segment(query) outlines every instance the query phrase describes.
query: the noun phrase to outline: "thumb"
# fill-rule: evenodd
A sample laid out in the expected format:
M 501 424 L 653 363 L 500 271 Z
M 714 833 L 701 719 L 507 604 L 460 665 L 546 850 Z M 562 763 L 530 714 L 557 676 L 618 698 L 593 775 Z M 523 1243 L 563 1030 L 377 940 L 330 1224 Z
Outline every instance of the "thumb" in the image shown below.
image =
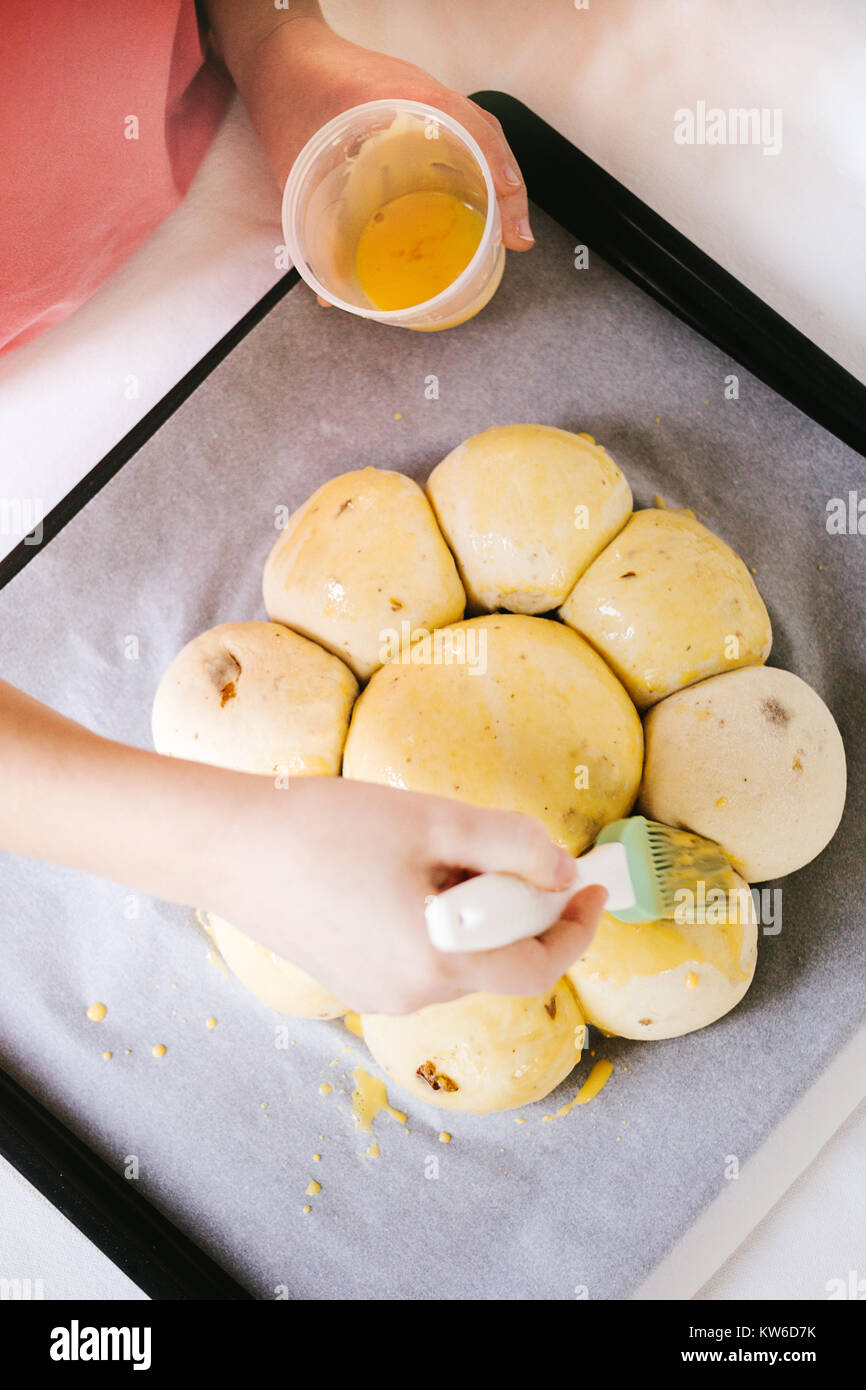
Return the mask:
M 489 992 L 519 995 L 539 994 L 552 987 L 587 951 L 597 928 L 607 893 L 605 889 L 595 885 L 581 891 L 567 905 L 564 916 L 540 937 L 523 940 L 498 950 L 473 953 L 466 960 L 475 988 Z
M 563 973 L 573 965 L 588 949 L 597 930 L 603 909 L 608 896 L 607 890 L 599 885 L 593 885 L 584 889 L 571 899 L 563 910 L 560 920 L 539 938 L 547 953 L 553 969 Z

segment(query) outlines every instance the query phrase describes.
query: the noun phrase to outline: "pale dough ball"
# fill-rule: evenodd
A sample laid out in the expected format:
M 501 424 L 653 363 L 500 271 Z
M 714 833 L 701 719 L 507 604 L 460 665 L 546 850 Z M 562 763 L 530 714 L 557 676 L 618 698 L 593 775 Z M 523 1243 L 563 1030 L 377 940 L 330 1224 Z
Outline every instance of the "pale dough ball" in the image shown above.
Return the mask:
M 745 564 L 724 542 L 691 516 L 670 510 L 648 509 L 636 512 L 626 526 L 589 567 L 561 609 L 561 617 L 590 641 L 620 678 L 639 708 L 650 706 L 673 691 L 719 672 L 765 661 L 773 639 L 768 613 Z
M 587 1022 L 609 1034 L 635 1039 L 660 1039 L 678 1036 L 705 1027 L 732 1009 L 743 998 L 753 978 L 757 955 L 757 916 L 748 885 L 737 876 L 735 889 L 708 906 L 702 923 L 689 924 L 666 920 L 643 923 L 624 923 L 605 912 L 587 953 L 568 972 Z
M 471 608 L 535 614 L 548 612 L 561 604 L 592 560 L 623 526 L 632 509 L 632 493 L 621 471 L 605 451 L 588 437 L 544 425 L 520 424 L 487 429 L 458 446 L 433 470 L 426 488 L 444 535 L 456 557 Z
M 339 659 L 282 625 L 253 621 L 215 627 L 190 642 L 174 661 L 158 686 L 153 712 L 153 739 L 158 752 L 235 770 L 271 776 L 338 775 L 350 712 L 358 688 L 354 676 Z M 304 1017 L 332 1018 L 346 1010 L 307 974 L 259 944 L 222 919 L 208 914 L 208 929 L 227 965 L 253 994 L 278 1011 Z
M 414 481 L 398 473 L 370 467 L 339 476 L 320 487 L 292 517 L 271 551 L 264 570 L 263 588 L 265 605 L 270 618 L 290 625 L 343 658 L 363 681 L 382 663 L 395 633 L 434 628 L 459 620 L 465 609 L 465 595 L 453 559 L 441 535 L 426 496 Z
M 753 883 L 789 874 L 812 860 L 831 839 L 842 816 L 846 792 L 845 748 L 832 715 L 817 693 L 794 673 L 769 667 L 752 667 L 717 676 L 665 699 L 646 718 L 647 757 L 641 793 L 641 806 L 648 817 L 696 832 L 720 843 L 736 868 Z
M 575 854 L 588 846 L 607 822 L 626 815 L 636 794 L 642 767 L 642 731 L 639 717 L 626 692 L 595 652 L 576 634 L 556 621 L 519 615 L 497 614 L 462 622 L 422 640 L 376 673 L 356 704 L 344 755 L 344 776 L 448 796 L 491 808 L 520 811 L 538 817 L 552 839 Z
M 471 994 L 453 1002 L 432 1005 L 408 1016 L 366 1015 L 361 1017 L 364 1038 L 375 1060 L 396 1083 L 423 1101 L 439 1107 L 482 1114 L 524 1106 L 538 1100 L 554 1089 L 579 1061 L 585 1035 L 585 1025 L 569 982 L 563 977 L 549 994 L 535 997 L 513 997 L 484 993 Z
M 161 753 L 241 771 L 275 775 L 338 774 L 351 709 L 358 689 L 354 676 L 339 659 L 283 626 L 268 622 L 253 621 L 218 626 L 193 639 L 180 653 L 161 680 L 155 696 L 152 720 L 154 746 Z
M 305 1018 L 332 1019 L 343 1015 L 347 1009 L 308 974 L 246 935 L 215 914 L 206 914 L 207 928 L 224 962 L 246 988 L 262 1002 L 279 1013 Z

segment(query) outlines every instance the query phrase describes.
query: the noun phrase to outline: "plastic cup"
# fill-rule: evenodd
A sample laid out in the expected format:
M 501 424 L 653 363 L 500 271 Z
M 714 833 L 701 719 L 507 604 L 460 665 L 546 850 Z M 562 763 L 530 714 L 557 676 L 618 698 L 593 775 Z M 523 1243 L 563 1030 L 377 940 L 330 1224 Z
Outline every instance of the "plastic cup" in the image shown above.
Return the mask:
M 454 326 L 473 316 L 490 300 L 501 279 L 505 257 L 499 212 L 489 167 L 477 142 L 456 120 L 435 108 L 409 100 L 389 99 L 369 102 L 343 112 L 319 130 L 301 151 L 286 181 L 282 204 L 283 237 L 294 265 L 311 289 L 340 309 L 386 324 L 430 332 Z M 470 263 L 450 285 L 432 298 L 407 308 L 383 311 L 372 304 L 358 281 L 355 262 L 359 237 L 375 211 L 392 199 L 420 190 L 452 193 L 485 216 L 483 235 Z

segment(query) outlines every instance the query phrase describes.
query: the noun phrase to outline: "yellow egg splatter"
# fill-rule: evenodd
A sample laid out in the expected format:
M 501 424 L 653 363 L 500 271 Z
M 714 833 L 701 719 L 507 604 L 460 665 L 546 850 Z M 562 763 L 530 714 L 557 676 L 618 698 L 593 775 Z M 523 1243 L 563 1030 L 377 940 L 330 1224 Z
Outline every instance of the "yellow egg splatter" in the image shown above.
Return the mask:
M 613 1070 L 613 1064 L 603 1058 L 594 1063 L 586 1080 L 571 1101 L 564 1104 L 557 1111 L 555 1116 L 544 1116 L 545 1120 L 562 1117 L 570 1113 L 574 1107 L 585 1105 L 595 1098 L 607 1083 Z
M 356 1088 L 353 1094 L 353 1113 L 359 1129 L 364 1132 L 371 1132 L 373 1123 L 378 1114 L 384 1111 L 400 1124 L 405 1124 L 408 1116 L 391 1106 L 387 1094 L 385 1083 L 359 1067 L 352 1072 Z

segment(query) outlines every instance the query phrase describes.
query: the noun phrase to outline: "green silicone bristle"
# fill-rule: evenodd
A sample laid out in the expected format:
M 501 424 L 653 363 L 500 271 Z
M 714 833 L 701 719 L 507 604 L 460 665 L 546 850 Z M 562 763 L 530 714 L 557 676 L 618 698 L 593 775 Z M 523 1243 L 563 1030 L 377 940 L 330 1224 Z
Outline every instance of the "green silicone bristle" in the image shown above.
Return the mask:
M 636 899 L 635 906 L 610 913 L 621 921 L 644 922 L 673 917 L 678 905 L 676 894 L 682 890 L 693 892 L 701 882 L 706 894 L 719 887 L 726 892 L 736 886 L 731 866 L 720 846 L 696 834 L 648 820 L 640 815 L 610 823 L 601 833 L 595 843 L 621 842 L 624 846 Z

